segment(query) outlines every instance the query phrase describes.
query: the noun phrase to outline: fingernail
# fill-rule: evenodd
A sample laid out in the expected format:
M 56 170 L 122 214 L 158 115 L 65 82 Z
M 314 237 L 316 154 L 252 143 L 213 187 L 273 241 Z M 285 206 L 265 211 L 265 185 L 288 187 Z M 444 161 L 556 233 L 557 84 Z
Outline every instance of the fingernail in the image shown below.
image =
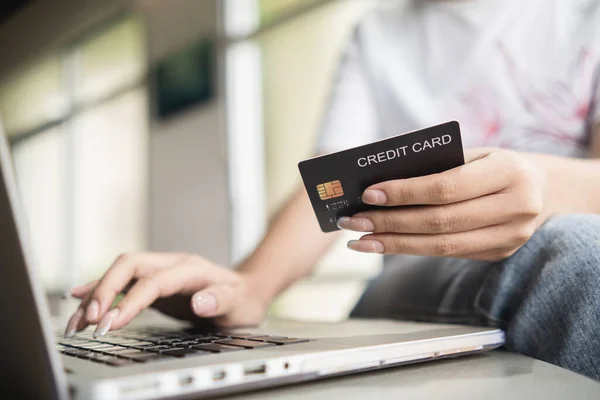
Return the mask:
M 108 312 L 102 319 L 97 326 L 96 330 L 93 334 L 94 338 L 96 338 L 100 336 L 104 336 L 109 330 L 112 324 L 116 318 L 119 314 L 120 310 L 116 308 Z
M 384 253 L 384 247 L 382 243 L 378 241 L 372 240 L 350 240 L 347 245 L 349 249 L 360 252 L 367 253 Z
M 88 305 L 86 311 L 86 319 L 90 322 L 96 322 L 98 318 L 99 310 L 99 303 L 98 301 L 94 299 Z
M 200 315 L 209 314 L 213 312 L 217 309 L 217 300 L 213 295 L 205 293 L 201 293 L 203 294 L 198 294 L 193 297 L 192 305 L 194 310 L 195 314 Z
M 76 332 L 77 328 L 78 325 L 84 314 L 84 310 L 82 308 L 78 308 L 69 320 L 63 337 L 68 338 L 73 337 Z
M 373 222 L 369 218 L 359 217 L 342 217 L 338 219 L 337 224 L 338 228 L 345 230 L 355 231 L 360 232 L 373 232 L 375 228 Z
M 387 203 L 387 197 L 386 193 L 380 190 L 368 189 L 363 192 L 362 197 L 362 201 L 367 204 L 375 205 L 379 205 Z

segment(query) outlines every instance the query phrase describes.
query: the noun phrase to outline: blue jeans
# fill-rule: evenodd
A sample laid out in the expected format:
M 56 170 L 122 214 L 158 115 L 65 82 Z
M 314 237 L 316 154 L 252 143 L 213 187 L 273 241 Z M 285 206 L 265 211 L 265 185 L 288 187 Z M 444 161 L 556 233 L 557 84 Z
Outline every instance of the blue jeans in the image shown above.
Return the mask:
M 352 317 L 373 318 L 388 318 L 432 322 L 442 322 L 499 327 L 506 331 L 506 349 L 530 356 L 600 380 L 600 215 L 567 215 L 552 218 L 538 230 L 528 242 L 512 256 L 499 262 L 485 262 L 454 259 L 395 256 L 387 257 L 383 273 L 370 283 L 352 313 Z

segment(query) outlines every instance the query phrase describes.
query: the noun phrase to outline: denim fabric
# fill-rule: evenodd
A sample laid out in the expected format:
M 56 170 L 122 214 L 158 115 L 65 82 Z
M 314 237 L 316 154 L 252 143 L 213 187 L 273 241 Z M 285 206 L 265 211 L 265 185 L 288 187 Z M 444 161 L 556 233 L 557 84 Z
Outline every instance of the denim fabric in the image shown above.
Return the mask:
M 405 257 L 388 257 L 382 274 L 370 283 L 352 313 L 353 317 L 390 318 L 421 321 L 455 323 L 498 327 L 506 330 L 506 348 L 511 351 L 537 358 L 588 376 L 600 381 L 600 215 L 581 215 L 556 216 L 541 227 L 528 242 L 511 257 L 499 262 L 485 262 L 445 258 Z

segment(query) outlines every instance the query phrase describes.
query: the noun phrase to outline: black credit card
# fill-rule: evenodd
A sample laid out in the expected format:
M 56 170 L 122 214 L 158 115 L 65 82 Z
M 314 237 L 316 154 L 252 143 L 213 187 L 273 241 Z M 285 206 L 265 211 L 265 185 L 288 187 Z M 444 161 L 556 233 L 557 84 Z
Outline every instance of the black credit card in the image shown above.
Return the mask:
M 375 209 L 380 207 L 364 204 L 362 200 L 362 193 L 368 187 L 379 182 L 423 176 L 442 172 L 465 164 L 459 124 L 454 121 L 440 125 L 396 136 L 358 147 L 301 161 L 298 165 L 302 178 L 322 231 L 327 232 L 338 230 L 336 223 L 338 218 L 345 216 L 351 216 L 359 212 Z

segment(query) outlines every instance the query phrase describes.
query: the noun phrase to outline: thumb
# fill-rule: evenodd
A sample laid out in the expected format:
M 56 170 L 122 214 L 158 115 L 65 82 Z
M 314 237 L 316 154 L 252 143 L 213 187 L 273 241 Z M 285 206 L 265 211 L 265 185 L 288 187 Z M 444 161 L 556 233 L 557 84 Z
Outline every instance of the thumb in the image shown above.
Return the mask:
M 214 317 L 223 315 L 230 311 L 234 304 L 235 296 L 235 290 L 233 286 L 228 284 L 222 284 L 218 285 L 210 286 L 194 294 L 191 299 L 191 306 L 194 313 L 195 314 L 200 317 Z

